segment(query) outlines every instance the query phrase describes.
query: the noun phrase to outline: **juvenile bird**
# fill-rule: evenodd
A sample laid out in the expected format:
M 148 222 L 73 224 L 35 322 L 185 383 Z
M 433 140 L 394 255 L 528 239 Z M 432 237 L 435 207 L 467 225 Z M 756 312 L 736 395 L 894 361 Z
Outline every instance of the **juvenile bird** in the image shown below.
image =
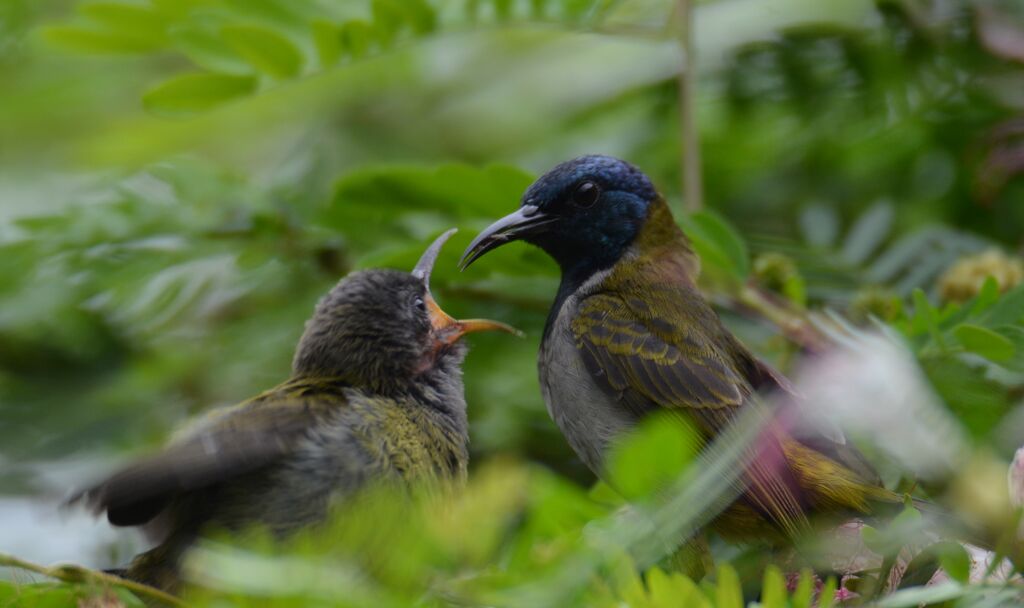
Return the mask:
M 546 323 L 539 354 L 540 385 L 548 411 L 577 455 L 600 477 L 604 459 L 613 442 L 650 414 L 667 411 L 688 415 L 706 443 L 722 433 L 759 388 L 788 387 L 788 381 L 758 359 L 728 331 L 694 284 L 700 266 L 687 238 L 677 226 L 666 203 L 645 174 L 624 161 L 606 156 L 585 156 L 558 165 L 528 188 L 517 211 L 495 222 L 476 237 L 462 257 L 463 269 L 493 248 L 520 239 L 544 249 L 561 267 L 561 282 Z M 876 501 L 899 504 L 899 497 L 880 486 L 873 471 L 851 446 L 823 437 L 793 439 L 778 428 L 768 428 L 758 439 L 738 485 L 739 497 L 711 524 L 722 536 L 738 540 L 792 538 L 804 531 L 807 514 L 824 512 L 869 513 Z
M 121 575 L 173 593 L 179 586 L 179 565 L 185 552 L 207 528 L 236 531 L 259 524 L 279 537 L 324 519 L 331 502 L 347 497 L 369 481 L 411 481 L 466 477 L 468 432 L 461 366 L 467 348 L 458 340 L 466 333 L 484 330 L 516 331 L 504 324 L 487 320 L 455 320 L 442 311 L 429 292 L 429 276 L 442 245 L 455 229 L 440 236 L 424 253 L 412 273 L 375 269 L 349 274 L 320 301 L 299 342 L 288 381 L 236 406 L 216 411 L 157 454 L 134 463 L 70 500 L 83 500 L 117 526 L 143 526 L 161 544 L 134 559 Z

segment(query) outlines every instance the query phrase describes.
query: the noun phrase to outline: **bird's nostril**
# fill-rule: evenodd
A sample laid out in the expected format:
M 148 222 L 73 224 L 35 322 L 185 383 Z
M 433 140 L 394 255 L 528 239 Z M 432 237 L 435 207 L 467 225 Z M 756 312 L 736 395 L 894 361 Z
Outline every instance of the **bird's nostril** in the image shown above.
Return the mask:
M 526 217 L 529 217 L 535 214 L 538 210 L 538 208 L 534 201 L 537 199 L 531 198 L 525 201 L 521 208 L 521 214 Z

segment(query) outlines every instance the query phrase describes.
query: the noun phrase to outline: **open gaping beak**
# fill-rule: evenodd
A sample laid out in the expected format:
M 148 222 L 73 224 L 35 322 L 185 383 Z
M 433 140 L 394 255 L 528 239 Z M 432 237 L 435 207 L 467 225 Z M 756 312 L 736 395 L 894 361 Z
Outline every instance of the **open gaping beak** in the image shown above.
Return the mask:
M 480 331 L 496 330 L 519 336 L 524 335 L 520 331 L 506 324 L 496 321 L 484 319 L 456 320 L 442 310 L 430 292 L 429 283 L 432 270 L 443 245 L 458 229 L 452 228 L 441 235 L 431 244 L 421 257 L 412 272 L 413 276 L 421 280 L 426 288 L 425 301 L 434 337 L 439 346 L 455 344 L 464 334 Z
M 556 217 L 544 213 L 535 205 L 523 205 L 516 211 L 496 221 L 478 235 L 465 251 L 459 263 L 460 269 L 464 270 L 477 259 L 489 251 L 509 242 L 522 239 L 528 236 L 542 232 L 549 225 L 557 221 Z

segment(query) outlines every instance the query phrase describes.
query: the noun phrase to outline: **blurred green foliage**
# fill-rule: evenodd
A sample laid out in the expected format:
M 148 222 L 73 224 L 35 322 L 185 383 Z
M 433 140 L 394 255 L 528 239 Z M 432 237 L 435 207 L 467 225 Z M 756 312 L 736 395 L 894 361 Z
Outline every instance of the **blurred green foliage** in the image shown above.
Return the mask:
M 462 275 L 454 261 L 474 233 L 512 208 L 534 175 L 573 155 L 598 152 L 623 156 L 647 171 L 674 205 L 681 203 L 677 76 L 682 66 L 673 0 L 71 1 L 7 0 L 0 4 L 0 457 L 0 493 L 34 495 L 55 490 L 37 467 L 91 453 L 126 454 L 154 447 L 192 413 L 240 400 L 285 378 L 301 328 L 320 295 L 352 269 L 376 266 L 411 268 L 426 241 L 452 225 L 463 229 L 438 262 L 434 283 L 441 304 L 455 315 L 499 318 L 528 331 L 527 340 L 475 335 L 465 368 L 476 471 L 468 490 L 449 500 L 341 517 L 325 541 L 298 539 L 286 558 L 271 557 L 266 547 L 231 550 L 212 545 L 197 555 L 197 602 L 387 605 L 461 600 L 490 604 L 678 605 L 737 606 L 756 596 L 764 606 L 809 606 L 809 577 L 788 588 L 763 549 L 745 553 L 712 543 L 722 569 L 701 583 L 673 572 L 664 559 L 672 547 L 634 551 L 639 521 L 609 487 L 594 483 L 549 420 L 536 383 L 535 354 L 558 271 L 540 252 L 524 246 L 503 248 Z M 679 218 L 703 260 L 703 283 L 729 323 L 751 346 L 789 371 L 804 359 L 786 322 L 825 323 L 833 338 L 879 328 L 908 346 L 945 408 L 990 458 L 1008 460 L 1024 439 L 1024 287 L 986 281 L 966 303 L 944 302 L 941 277 L 960 259 L 996 248 L 1019 260 L 1024 206 L 1024 9 L 1010 0 L 776 0 L 708 0 L 695 4 L 697 111 L 708 209 Z M 680 431 L 653 425 L 644 440 L 624 445 L 616 463 L 625 471 L 619 489 L 640 504 L 674 505 L 655 488 L 699 469 Z M 969 584 L 958 574 L 940 587 L 909 586 L 884 599 L 884 606 L 1014 601 L 1013 589 Z M 71 604 L 81 588 L 3 584 L 0 602 Z M 914 568 L 962 573 L 962 556 L 936 548 Z M 696 524 L 693 508 L 670 519 Z

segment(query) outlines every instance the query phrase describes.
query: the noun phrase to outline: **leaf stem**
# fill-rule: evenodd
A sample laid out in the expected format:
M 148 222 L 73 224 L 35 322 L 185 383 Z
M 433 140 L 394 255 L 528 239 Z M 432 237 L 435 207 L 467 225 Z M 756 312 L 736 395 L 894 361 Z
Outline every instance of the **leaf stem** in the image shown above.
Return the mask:
M 36 573 L 51 578 L 70 583 L 99 583 L 124 588 L 138 595 L 154 599 L 171 606 L 182 607 L 188 605 L 179 599 L 165 592 L 150 586 L 99 571 L 75 565 L 61 565 L 53 567 L 47 567 L 27 561 L 5 553 L 0 553 L 0 566 L 12 567 Z
M 736 303 L 762 317 L 779 328 L 786 337 L 808 351 L 813 352 L 822 352 L 830 348 L 832 341 L 819 330 L 802 311 L 798 310 L 786 302 L 778 301 L 751 284 L 744 284 L 731 296 Z

